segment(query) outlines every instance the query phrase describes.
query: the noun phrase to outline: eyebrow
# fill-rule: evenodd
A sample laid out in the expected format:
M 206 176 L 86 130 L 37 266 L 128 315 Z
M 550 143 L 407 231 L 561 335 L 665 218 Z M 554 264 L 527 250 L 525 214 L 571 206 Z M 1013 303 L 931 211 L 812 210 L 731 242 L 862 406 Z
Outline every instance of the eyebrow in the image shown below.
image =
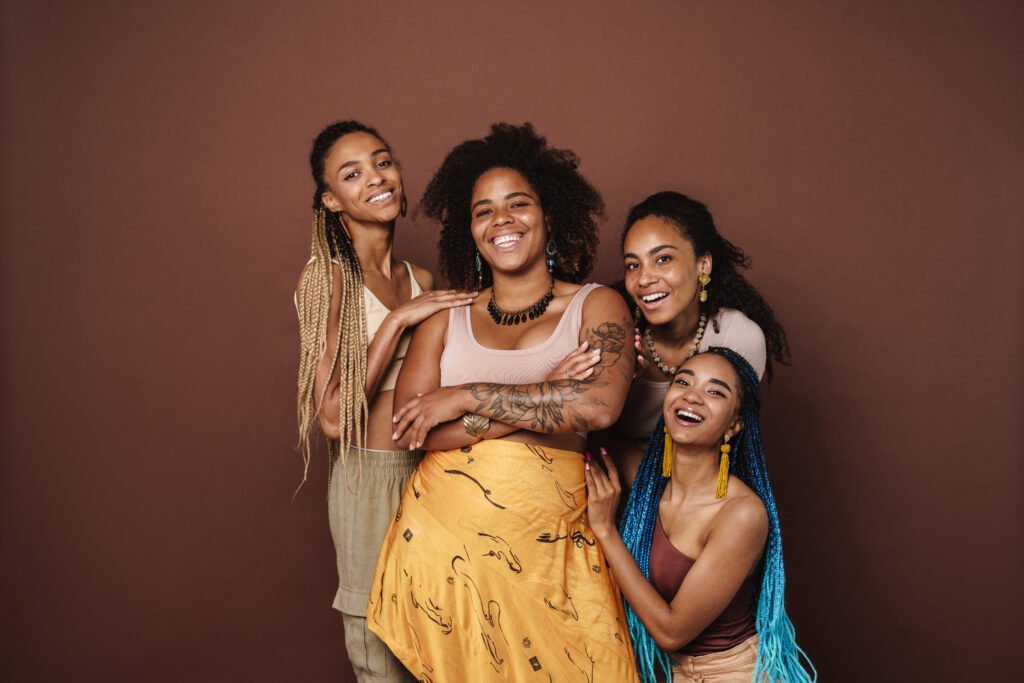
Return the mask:
M 731 393 L 733 393 L 733 389 L 731 388 L 729 384 L 724 381 L 714 378 L 712 378 L 707 381 L 713 384 L 719 385 L 727 389 Z M 695 378 L 695 374 L 690 370 L 686 369 L 682 369 L 677 372 L 677 375 L 682 374 L 686 374 L 690 376 Z
M 346 162 L 339 167 L 339 172 L 344 169 L 351 166 L 357 165 L 359 162 L 359 160 L 351 160 Z M 383 153 L 389 153 L 389 150 L 386 148 L 379 148 L 371 153 L 370 156 L 374 157 Z
M 523 196 L 527 197 L 536 201 L 534 197 L 528 192 L 518 191 L 506 195 L 504 199 L 507 201 L 516 197 Z M 471 206 L 471 210 L 482 204 L 490 204 L 493 202 L 489 199 L 481 199 L 475 203 Z
M 663 244 L 655 247 L 649 250 L 648 253 L 649 255 L 653 255 L 657 253 L 666 249 L 678 249 L 676 246 L 668 244 Z M 624 253 L 624 257 L 640 258 L 637 255 L 631 252 Z

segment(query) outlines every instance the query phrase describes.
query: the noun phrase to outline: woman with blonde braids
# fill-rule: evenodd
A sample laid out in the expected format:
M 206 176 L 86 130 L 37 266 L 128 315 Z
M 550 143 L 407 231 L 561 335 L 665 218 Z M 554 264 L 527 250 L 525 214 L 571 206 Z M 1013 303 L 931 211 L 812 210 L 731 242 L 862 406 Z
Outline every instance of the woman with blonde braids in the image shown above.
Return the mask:
M 396 219 L 405 213 L 406 200 L 400 170 L 386 141 L 372 128 L 353 120 L 328 125 L 315 140 L 309 161 L 315 185 L 311 258 L 300 277 L 296 297 L 300 325 L 301 347 L 297 404 L 302 454 L 308 474 L 311 434 L 318 425 L 327 438 L 330 464 L 329 501 L 330 526 L 336 549 L 340 585 L 332 605 L 343 614 L 347 651 L 358 681 L 410 681 L 411 677 L 380 640 L 366 629 L 366 602 L 378 551 L 407 479 L 419 459 L 413 450 L 396 450 L 391 438 L 394 385 L 415 325 L 439 311 L 471 303 L 477 293 L 451 290 L 429 291 L 434 280 L 428 271 L 394 258 L 392 249 Z

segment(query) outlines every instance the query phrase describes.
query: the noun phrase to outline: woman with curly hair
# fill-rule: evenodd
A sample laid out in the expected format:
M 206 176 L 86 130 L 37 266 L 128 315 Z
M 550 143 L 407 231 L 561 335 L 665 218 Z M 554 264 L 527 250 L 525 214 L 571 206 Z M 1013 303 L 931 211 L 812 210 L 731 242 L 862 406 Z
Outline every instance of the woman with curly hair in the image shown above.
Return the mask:
M 482 294 L 470 306 L 436 314 L 417 329 L 396 388 L 395 442 L 428 451 L 410 480 L 382 548 L 368 608 L 369 625 L 420 680 L 434 682 L 553 680 L 636 681 L 622 603 L 587 521 L 582 450 L 588 430 L 607 428 L 618 416 L 634 368 L 628 332 L 632 324 L 626 305 L 614 291 L 594 284 L 579 285 L 590 271 L 597 239 L 594 219 L 603 209 L 599 195 L 579 172 L 572 152 L 551 148 L 531 127 L 496 124 L 486 138 L 464 142 L 451 151 L 429 185 L 421 206 L 426 214 L 441 222 L 441 268 L 453 287 L 479 286 Z
M 594 441 L 604 443 L 617 459 L 627 484 L 631 483 L 649 434 L 660 416 L 662 400 L 679 365 L 689 357 L 714 345 L 737 351 L 762 375 L 771 380 L 772 360 L 787 364 L 789 351 L 785 332 L 768 303 L 740 272 L 750 266 L 750 258 L 719 233 L 705 204 L 672 190 L 652 194 L 629 211 L 622 237 L 625 276 L 622 288 L 633 307 L 637 329 L 636 346 L 640 353 L 640 368 L 630 388 L 626 406 L 617 424 Z
M 816 680 L 814 668 L 796 643 L 794 629 L 784 607 L 785 577 L 778 514 L 766 467 L 759 426 L 760 383 L 759 374 L 743 356 L 728 348 L 715 347 L 683 361 L 665 395 L 661 412 L 617 529 L 614 520 L 621 489 L 613 461 L 602 451 L 603 468 L 586 464 L 590 522 L 627 601 L 627 616 L 642 681 L 737 683 L 763 682 L 801 683 Z
M 331 533 L 336 547 L 339 583 L 333 606 L 343 614 L 347 651 L 358 681 L 408 681 L 408 673 L 366 628 L 365 610 L 372 573 L 383 535 L 395 511 L 402 490 L 418 459 L 412 450 L 396 450 L 391 438 L 392 402 L 396 378 L 411 337 L 411 328 L 438 311 L 467 304 L 475 298 L 475 292 L 429 291 L 434 280 L 428 271 L 393 257 L 392 249 L 395 225 L 406 204 L 401 173 L 388 145 L 375 129 L 355 121 L 343 121 L 326 127 L 314 141 L 310 161 L 315 186 L 311 257 L 300 278 L 295 300 L 300 321 L 301 353 L 297 402 L 301 448 L 308 474 L 311 435 L 318 425 L 327 438 L 330 470 L 328 502 Z

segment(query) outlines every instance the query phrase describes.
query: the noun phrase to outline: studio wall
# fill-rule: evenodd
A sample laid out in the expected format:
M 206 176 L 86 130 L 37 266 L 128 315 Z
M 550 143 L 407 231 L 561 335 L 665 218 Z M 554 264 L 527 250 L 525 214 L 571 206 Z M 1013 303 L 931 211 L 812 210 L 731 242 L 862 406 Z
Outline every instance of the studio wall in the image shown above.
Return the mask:
M 1016 2 L 817 2 L 561 1 L 395 3 L 232 1 L 3 1 L 0 22 L 2 372 L 0 376 L 0 532 L 5 632 L 0 677 L 10 681 L 349 681 L 340 616 L 330 608 L 336 580 L 326 515 L 325 460 L 320 452 L 302 489 L 294 411 L 297 333 L 291 293 L 307 256 L 312 190 L 307 154 L 321 127 L 340 118 L 362 119 L 382 130 L 400 158 L 410 196 L 416 199 L 448 149 L 498 121 L 531 122 L 555 145 L 573 149 L 608 206 L 595 280 L 619 278 L 618 236 L 628 207 L 658 189 L 679 189 L 708 203 L 722 232 L 753 258 L 752 277 L 789 332 L 794 363 L 777 369 L 762 418 L 785 542 L 789 605 L 799 638 L 827 681 L 1013 680 L 1022 606 L 1022 442 L 1024 195 L 1024 9 Z M 437 226 L 413 217 L 398 224 L 397 254 L 435 269 Z

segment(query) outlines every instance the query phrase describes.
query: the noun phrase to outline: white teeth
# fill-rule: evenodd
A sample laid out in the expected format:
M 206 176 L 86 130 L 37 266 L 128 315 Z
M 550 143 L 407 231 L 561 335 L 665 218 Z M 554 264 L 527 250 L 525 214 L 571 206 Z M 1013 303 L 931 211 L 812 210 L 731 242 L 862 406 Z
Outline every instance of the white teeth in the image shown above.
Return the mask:
M 704 418 L 692 412 L 685 410 L 678 410 L 676 413 L 677 417 L 686 418 L 696 422 L 703 422 Z
M 518 234 L 505 234 L 507 235 L 502 235 L 495 238 L 492 241 L 495 246 L 502 246 L 507 244 L 511 244 L 517 242 L 521 239 L 522 235 Z
M 653 302 L 659 300 L 668 296 L 668 293 L 661 292 L 642 296 L 641 298 L 644 302 L 648 303 Z
M 374 195 L 368 200 L 373 203 L 380 203 L 387 200 L 391 197 L 393 193 L 390 189 L 381 193 Z

